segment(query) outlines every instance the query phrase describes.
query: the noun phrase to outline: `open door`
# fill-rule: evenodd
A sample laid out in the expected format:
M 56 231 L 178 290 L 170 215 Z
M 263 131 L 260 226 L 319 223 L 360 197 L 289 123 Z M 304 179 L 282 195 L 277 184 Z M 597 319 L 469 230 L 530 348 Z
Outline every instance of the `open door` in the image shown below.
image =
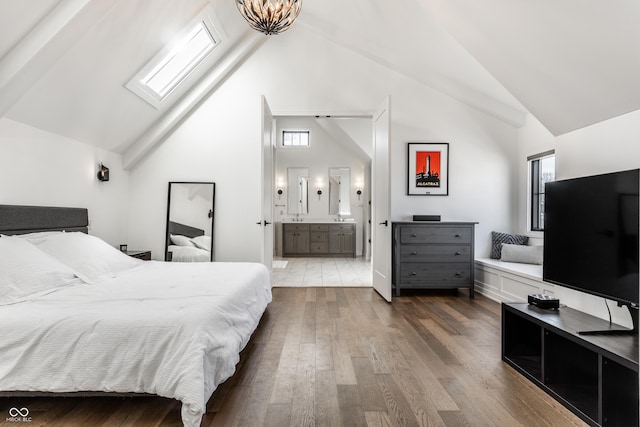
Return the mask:
M 274 189 L 273 166 L 274 153 L 273 130 L 273 116 L 265 97 L 261 96 L 262 110 L 262 181 L 261 220 L 258 224 L 262 225 L 262 261 L 269 270 L 272 270 L 274 247 L 273 210 L 273 193 Z
M 392 291 L 391 286 L 391 238 L 390 215 L 390 181 L 389 177 L 390 161 L 390 98 L 388 97 L 374 115 L 373 120 L 374 155 L 372 165 L 372 190 L 373 194 L 372 201 L 372 263 L 373 287 L 386 301 L 391 302 Z

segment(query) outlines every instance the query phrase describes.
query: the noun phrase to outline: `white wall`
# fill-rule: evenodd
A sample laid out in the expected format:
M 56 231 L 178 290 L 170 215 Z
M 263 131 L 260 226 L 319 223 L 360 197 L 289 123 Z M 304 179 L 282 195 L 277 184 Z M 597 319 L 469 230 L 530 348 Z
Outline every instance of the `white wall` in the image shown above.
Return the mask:
M 89 233 L 100 237 L 115 247 L 122 243 L 127 243 L 128 196 L 129 174 L 122 169 L 122 159 L 120 155 L 105 151 L 75 140 L 68 139 L 3 117 L 0 121 L 0 203 L 4 204 L 77 207 L 88 208 L 91 229 Z M 100 182 L 96 177 L 98 166 L 102 162 L 110 168 L 110 182 Z
M 167 207 L 167 190 L 169 181 L 191 181 L 212 182 L 216 183 L 214 234 L 217 261 L 260 261 L 262 228 L 256 224 L 261 218 L 260 190 L 261 174 L 261 132 L 260 128 L 261 100 L 256 88 L 246 89 L 243 83 L 252 81 L 241 68 L 205 102 L 163 143 L 131 171 L 131 204 L 129 230 L 130 246 L 152 249 L 152 259 L 163 260 Z
M 132 191 L 130 231 L 130 245 L 154 249 L 154 259 L 161 249 L 165 218 L 167 182 L 171 180 L 203 180 L 216 182 L 216 258 L 226 260 L 260 260 L 260 228 L 254 224 L 260 220 L 260 95 L 266 96 L 274 115 L 374 112 L 387 95 L 391 95 L 391 188 L 392 220 L 405 220 L 413 214 L 440 213 L 444 220 L 467 220 L 480 222 L 476 235 L 479 253 L 488 253 L 490 230 L 514 228 L 512 213 L 515 207 L 515 161 L 517 134 L 515 129 L 432 89 L 327 40 L 302 26 L 266 41 L 172 136 L 133 170 L 131 175 Z M 406 142 L 450 142 L 450 195 L 446 197 L 410 197 L 406 195 Z
M 529 117 L 526 126 L 520 130 L 517 166 L 519 170 L 519 192 L 517 212 L 518 218 L 518 232 L 526 233 L 527 197 L 527 156 L 555 148 L 556 156 L 556 178 L 563 179 L 640 168 L 640 111 L 636 111 L 554 138 L 534 117 Z M 555 293 L 564 304 L 606 319 L 608 315 L 603 299 L 568 289 L 556 286 Z M 610 303 L 613 314 L 614 322 L 630 326 L 631 324 L 627 310 L 616 307 Z

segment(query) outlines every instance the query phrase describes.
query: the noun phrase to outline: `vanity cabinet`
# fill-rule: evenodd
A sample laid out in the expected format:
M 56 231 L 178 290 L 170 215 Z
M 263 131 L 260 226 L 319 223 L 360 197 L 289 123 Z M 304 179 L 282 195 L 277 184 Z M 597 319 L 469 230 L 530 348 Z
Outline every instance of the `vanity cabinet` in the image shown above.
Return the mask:
M 284 255 L 287 256 L 291 254 L 308 254 L 310 251 L 310 235 L 309 224 L 284 224 L 284 237 L 283 241 L 284 249 Z
M 287 257 L 304 256 L 332 257 L 337 256 L 348 256 L 355 257 L 356 247 L 355 241 L 356 229 L 356 223 L 283 223 L 283 256 Z
M 392 252 L 392 281 L 395 288 L 395 295 L 400 296 L 401 289 L 446 289 L 469 288 L 470 299 L 474 297 L 474 223 L 462 222 L 417 222 L 401 222 L 393 223 L 392 228 L 393 247 Z
M 329 226 L 330 230 L 328 234 L 329 246 L 329 252 L 332 254 L 353 254 L 355 257 L 355 241 L 354 237 L 355 233 L 355 225 L 351 224 L 333 224 Z

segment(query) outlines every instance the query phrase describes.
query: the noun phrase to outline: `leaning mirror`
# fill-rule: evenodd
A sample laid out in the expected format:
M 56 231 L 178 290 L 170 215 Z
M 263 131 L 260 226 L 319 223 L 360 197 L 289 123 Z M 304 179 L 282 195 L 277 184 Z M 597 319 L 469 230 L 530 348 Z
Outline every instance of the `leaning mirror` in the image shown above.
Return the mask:
M 287 210 L 288 214 L 308 214 L 308 186 L 309 172 L 308 168 L 294 167 L 288 169 L 288 180 L 287 184 L 288 190 L 288 208 Z
M 337 167 L 329 168 L 329 214 L 338 215 L 351 215 L 350 206 L 351 206 L 350 199 L 350 169 L 346 167 L 342 168 Z
M 209 262 L 214 260 L 214 215 L 215 183 L 209 182 L 169 182 L 166 232 L 165 239 L 165 261 L 180 262 Z

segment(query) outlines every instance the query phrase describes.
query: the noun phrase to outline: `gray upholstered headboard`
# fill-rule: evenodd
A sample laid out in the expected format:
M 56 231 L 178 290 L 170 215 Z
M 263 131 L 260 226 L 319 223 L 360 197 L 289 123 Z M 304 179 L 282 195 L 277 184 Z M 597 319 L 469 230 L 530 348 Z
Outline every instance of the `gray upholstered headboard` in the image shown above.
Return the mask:
M 87 233 L 88 229 L 88 209 L 80 208 L 56 207 L 32 206 L 4 205 L 0 205 L 0 234 L 11 235 L 45 231 L 79 231 Z

